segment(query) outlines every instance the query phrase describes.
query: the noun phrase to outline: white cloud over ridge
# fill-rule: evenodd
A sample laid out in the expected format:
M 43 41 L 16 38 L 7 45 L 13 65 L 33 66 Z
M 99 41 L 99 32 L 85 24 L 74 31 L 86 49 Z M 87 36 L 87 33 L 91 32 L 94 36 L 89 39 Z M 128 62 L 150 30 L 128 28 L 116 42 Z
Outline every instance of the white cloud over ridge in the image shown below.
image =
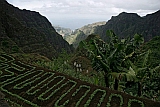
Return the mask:
M 45 15 L 54 25 L 54 23 L 57 24 L 60 22 L 64 25 L 61 26 L 66 26 L 64 22 L 68 21 L 67 23 L 69 28 L 69 20 L 70 22 L 71 20 L 70 24 L 74 25 L 73 24 L 73 20 L 82 21 L 82 23 L 78 23 L 84 25 L 88 20 L 88 23 L 92 23 L 92 21 L 100 21 L 105 20 L 105 21 L 109 20 L 111 16 L 113 16 L 117 15 L 121 12 L 128 12 L 137 13 L 142 16 L 146 15 L 146 14 L 155 12 L 155 11 L 159 10 L 160 6 L 160 1 L 158 0 L 6 0 L 10 3 L 22 9 L 27 9 L 31 10 L 38 11 L 43 15 Z M 76 25 L 73 27 L 79 27 L 82 25 Z

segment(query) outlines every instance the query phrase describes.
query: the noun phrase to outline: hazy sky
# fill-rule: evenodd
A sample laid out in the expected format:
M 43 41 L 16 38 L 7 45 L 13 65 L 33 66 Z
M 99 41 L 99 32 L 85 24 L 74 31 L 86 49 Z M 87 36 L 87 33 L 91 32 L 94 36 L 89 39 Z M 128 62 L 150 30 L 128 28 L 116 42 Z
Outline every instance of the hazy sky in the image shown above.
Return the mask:
M 160 9 L 160 0 L 7 0 L 8 2 L 21 9 L 25 9 L 30 10 L 37 11 L 41 14 L 47 17 L 53 25 L 58 25 L 63 27 L 67 27 L 73 29 L 79 28 L 83 26 L 84 25 L 89 24 L 95 22 L 103 21 L 107 21 L 112 17 L 110 16 L 115 16 L 122 12 L 134 13 L 138 13 L 139 15 L 143 16 L 147 14 L 152 13 Z

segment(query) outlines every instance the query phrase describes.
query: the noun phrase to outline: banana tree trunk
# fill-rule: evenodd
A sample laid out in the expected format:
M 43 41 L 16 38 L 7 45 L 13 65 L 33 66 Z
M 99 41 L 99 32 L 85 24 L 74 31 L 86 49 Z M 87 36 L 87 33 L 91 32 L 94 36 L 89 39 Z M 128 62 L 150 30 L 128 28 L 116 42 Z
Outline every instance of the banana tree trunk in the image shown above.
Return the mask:
M 140 82 L 138 82 L 138 96 L 141 96 L 142 94 L 142 83 Z
M 117 78 L 115 79 L 114 90 L 118 90 L 118 86 L 119 82 Z
M 107 75 L 107 74 L 104 75 L 105 83 L 106 87 L 109 88 L 109 79 Z

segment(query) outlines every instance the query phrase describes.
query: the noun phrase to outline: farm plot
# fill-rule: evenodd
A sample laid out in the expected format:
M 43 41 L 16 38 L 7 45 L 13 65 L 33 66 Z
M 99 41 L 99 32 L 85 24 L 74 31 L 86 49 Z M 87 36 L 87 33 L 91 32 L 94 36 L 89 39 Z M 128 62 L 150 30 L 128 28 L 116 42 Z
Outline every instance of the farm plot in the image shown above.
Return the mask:
M 16 60 L 12 57 L 8 55 L 0 55 L 0 71 L 1 91 L 5 94 L 8 101 L 16 103 L 18 105 L 26 107 L 32 107 L 30 106 L 39 107 L 93 107 L 150 107 L 150 106 L 154 107 L 158 107 L 160 103 L 160 102 L 154 102 L 150 100 L 138 98 L 119 92 L 107 89 L 107 88 L 95 86 L 70 77 L 69 76 L 52 71 L 45 69 L 29 65 Z

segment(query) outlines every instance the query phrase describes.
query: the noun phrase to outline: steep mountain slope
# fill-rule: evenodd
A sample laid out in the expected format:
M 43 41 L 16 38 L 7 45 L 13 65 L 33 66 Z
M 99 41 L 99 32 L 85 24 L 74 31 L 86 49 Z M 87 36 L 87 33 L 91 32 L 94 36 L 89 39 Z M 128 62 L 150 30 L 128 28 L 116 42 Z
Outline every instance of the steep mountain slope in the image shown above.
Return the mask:
M 94 29 L 96 29 L 96 27 L 103 25 L 107 24 L 106 23 L 105 21 L 101 22 L 98 22 L 86 25 L 79 29 L 79 30 L 83 31 L 85 35 L 89 35 L 93 33 L 94 33 Z
M 122 38 L 130 36 L 132 36 L 137 33 L 143 35 L 145 39 L 146 42 L 155 36 L 160 36 L 160 10 L 156 12 L 152 14 L 147 15 L 143 17 L 141 17 L 135 13 L 127 13 L 123 12 L 121 13 L 117 16 L 113 16 L 105 25 L 98 27 L 95 31 L 95 33 L 99 34 L 103 39 L 104 40 L 108 39 L 107 38 L 106 35 L 106 31 L 109 30 L 109 29 L 114 31 L 118 36 Z
M 90 34 L 96 34 L 100 35 L 103 40 L 105 41 L 107 40 L 106 31 L 109 30 L 113 30 L 116 34 L 118 37 L 122 38 L 131 37 L 135 34 L 137 33 L 144 36 L 145 41 L 149 41 L 151 39 L 156 36 L 160 36 L 160 10 L 154 13 L 150 14 L 149 14 L 143 17 L 140 17 L 138 14 L 134 13 L 129 13 L 123 12 L 121 13 L 117 16 L 112 16 L 110 20 L 106 22 L 106 23 L 99 26 L 90 27 L 89 25 L 76 30 L 75 31 L 72 35 L 64 39 L 66 39 L 71 45 L 72 43 L 74 47 L 77 47 L 79 42 L 80 41 L 86 39 L 86 37 Z
M 49 58 L 51 58 L 58 55 L 58 54 L 63 48 L 67 50 L 69 52 L 70 52 L 74 49 L 55 31 L 55 30 L 50 23 L 47 18 L 41 15 L 37 12 L 26 10 L 21 10 L 18 8 L 11 5 L 4 0 L 1 0 L 0 3 L 0 27 L 1 51 L 9 53 L 13 53 L 13 50 L 16 50 L 16 52 L 34 53 L 38 53 L 42 55 L 46 56 Z M 6 50 L 10 50 L 11 48 L 11 52 Z M 7 47 L 6 45 L 7 43 Z
M 54 27 L 57 33 L 58 32 L 61 36 L 62 34 L 62 37 L 70 35 L 72 32 L 73 31 L 69 28 L 65 28 L 58 26 L 54 26 Z
M 87 38 L 87 36 L 95 32 L 96 27 L 106 24 L 106 22 L 104 21 L 102 22 L 98 22 L 86 25 L 80 28 L 75 30 L 71 35 L 64 37 L 64 39 L 70 44 L 74 44 L 72 45 L 76 48 L 78 46 L 79 42 Z
M 84 34 L 84 32 L 78 29 L 76 29 L 71 35 L 67 36 L 64 37 L 64 38 L 69 44 L 73 44 L 74 48 L 76 48 L 81 40 L 83 40 L 88 36 Z

